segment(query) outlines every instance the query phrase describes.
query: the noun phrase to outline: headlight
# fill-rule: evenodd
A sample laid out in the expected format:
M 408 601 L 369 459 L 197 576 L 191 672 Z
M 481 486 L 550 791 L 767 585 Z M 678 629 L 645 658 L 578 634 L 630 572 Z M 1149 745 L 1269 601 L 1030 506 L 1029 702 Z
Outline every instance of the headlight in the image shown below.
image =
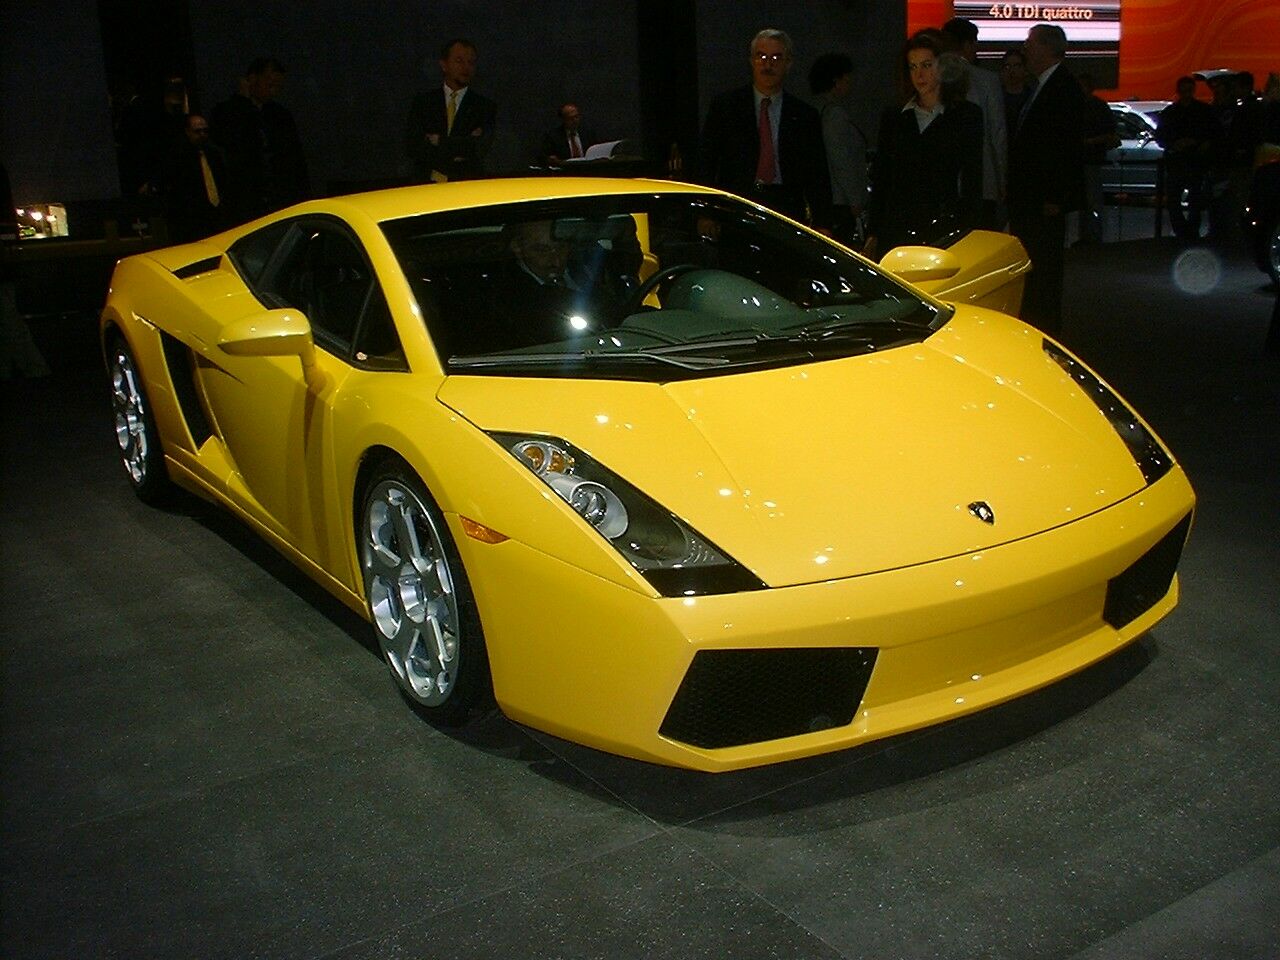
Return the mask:
M 1172 468 L 1173 458 L 1120 397 L 1103 383 L 1081 363 L 1047 339 L 1042 344 L 1044 352 L 1084 389 L 1086 395 L 1104 415 L 1128 448 L 1148 484 L 1153 483 L 1165 475 Z
M 559 438 L 493 433 L 492 437 L 542 480 L 604 538 L 664 596 L 686 596 L 735 592 L 765 588 L 761 581 L 664 508 L 581 451 Z

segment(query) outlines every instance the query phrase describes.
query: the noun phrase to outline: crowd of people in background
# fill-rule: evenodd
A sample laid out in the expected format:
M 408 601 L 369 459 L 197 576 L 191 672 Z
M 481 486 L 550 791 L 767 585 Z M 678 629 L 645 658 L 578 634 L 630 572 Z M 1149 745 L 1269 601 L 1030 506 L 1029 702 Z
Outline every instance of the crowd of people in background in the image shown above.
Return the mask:
M 757 201 L 834 236 L 839 221 L 845 242 L 858 243 L 873 258 L 901 244 L 929 244 L 976 228 L 1009 229 L 1019 238 L 1034 264 L 1024 293 L 1023 316 L 1048 332 L 1059 329 L 1067 213 L 1079 207 L 1083 184 L 1084 126 L 1088 96 L 1063 65 L 1068 42 L 1061 27 L 1049 23 L 1033 26 L 1019 52 L 1030 77 L 1010 75 L 1007 84 L 976 65 L 977 31 L 972 22 L 957 17 L 939 28 L 919 31 L 905 43 L 900 62 L 905 102 L 894 103 L 882 116 L 865 193 L 850 197 L 849 167 L 863 163 L 848 154 L 866 143 L 829 101 L 851 72 L 849 61 L 820 56 L 815 62 L 810 88 L 824 98 L 822 114 L 783 88 L 794 57 L 790 37 L 778 30 L 760 31 L 750 45 L 751 83 L 714 98 L 702 131 L 700 173 L 703 181 Z M 849 217 L 859 218 L 865 207 L 865 229 L 849 231 Z M 1017 116 L 1009 116 L 1006 105 L 1012 95 L 1019 104 Z
M 1232 233 L 1247 190 L 1249 176 L 1260 149 L 1280 150 L 1280 75 L 1272 73 L 1261 96 L 1254 91 L 1253 73 L 1213 71 L 1205 80 L 1212 94 L 1209 103 L 1196 98 L 1197 77 L 1184 75 L 1176 83 L 1176 99 L 1160 112 L 1155 136 L 1164 151 L 1166 178 L 1166 207 L 1175 236 L 1191 242 L 1199 238 L 1203 215 L 1207 214 L 1209 236 L 1224 236 Z
M 818 112 L 785 91 L 784 81 L 793 59 L 792 40 L 780 30 L 761 31 L 750 43 L 751 84 L 713 99 L 702 130 L 699 174 L 702 181 L 757 201 L 876 257 L 902 244 L 935 244 L 977 228 L 1009 231 L 1020 239 L 1033 265 L 1023 295 L 1022 317 L 1049 333 L 1060 329 L 1068 216 L 1078 211 L 1079 245 L 1101 242 L 1104 210 L 1103 173 L 1109 151 L 1121 144 L 1116 118 L 1089 75 L 1074 76 L 1065 64 L 1068 42 L 1063 28 L 1051 22 L 1032 25 L 1024 42 L 1004 54 L 998 74 L 978 64 L 978 28 L 969 20 L 955 17 L 940 27 L 920 30 L 905 42 L 900 61 L 903 98 L 884 111 L 873 151 L 847 109 L 854 68 L 849 58 L 835 52 L 817 57 L 810 71 L 810 90 L 821 106 Z M 1179 81 L 1179 99 L 1162 112 L 1156 136 L 1166 153 L 1165 196 L 1174 233 L 1185 240 L 1200 240 L 1199 212 L 1208 195 L 1220 199 L 1210 207 L 1210 235 L 1229 233 L 1244 204 L 1249 172 L 1260 144 L 1280 144 L 1280 76 L 1272 75 L 1262 98 L 1254 92 L 1251 73 L 1212 77 L 1213 103 L 1196 100 L 1194 77 Z
M 978 28 L 969 20 L 957 18 L 909 37 L 900 54 L 902 97 L 883 113 L 874 147 L 849 110 L 855 66 L 845 54 L 829 53 L 815 58 L 807 80 L 819 109 L 785 89 L 796 51 L 783 30 L 762 30 L 749 43 L 750 82 L 715 96 L 703 123 L 694 178 L 764 204 L 874 257 L 904 243 L 936 243 L 975 228 L 1010 231 L 1021 240 L 1033 264 L 1024 295 L 1023 317 L 1050 332 L 1060 325 L 1064 250 L 1069 212 L 1079 211 L 1079 243 L 1101 240 L 1103 167 L 1108 151 L 1120 143 L 1115 117 L 1086 74 L 1075 78 L 1064 64 L 1068 41 L 1061 27 L 1046 22 L 1032 26 L 1024 42 L 1004 54 L 997 73 L 978 64 Z M 158 105 L 133 96 L 121 105 L 116 125 L 124 193 L 157 198 L 164 204 L 172 241 L 193 240 L 312 196 L 302 143 L 291 113 L 276 100 L 286 79 L 286 68 L 273 57 L 251 62 L 234 93 L 205 116 L 192 108 L 183 77 L 166 81 Z M 1280 76 L 1273 74 L 1260 98 L 1248 73 L 1212 77 L 1212 103 L 1197 99 L 1195 77 L 1179 79 L 1176 100 L 1160 113 L 1156 138 L 1164 150 L 1168 215 L 1177 237 L 1200 239 L 1202 213 L 1208 210 L 1210 233 L 1227 231 L 1242 205 L 1255 150 L 1263 143 L 1280 144 Z M 474 42 L 457 37 L 439 50 L 440 82 L 412 99 L 405 128 L 404 151 L 413 182 L 432 183 L 483 177 L 498 115 L 498 104 L 473 88 L 479 55 Z M 562 168 L 585 157 L 596 136 L 575 102 L 561 103 L 531 159 L 536 167 Z
M 250 63 L 232 95 L 215 106 L 208 117 L 191 108 L 185 79 L 175 76 L 165 81 L 159 110 L 138 95 L 130 96 L 120 108 L 116 123 L 123 194 L 159 199 L 166 214 L 170 239 L 175 242 L 192 241 L 312 196 L 303 145 L 291 112 L 277 101 L 286 79 L 286 68 L 275 58 L 259 58 Z

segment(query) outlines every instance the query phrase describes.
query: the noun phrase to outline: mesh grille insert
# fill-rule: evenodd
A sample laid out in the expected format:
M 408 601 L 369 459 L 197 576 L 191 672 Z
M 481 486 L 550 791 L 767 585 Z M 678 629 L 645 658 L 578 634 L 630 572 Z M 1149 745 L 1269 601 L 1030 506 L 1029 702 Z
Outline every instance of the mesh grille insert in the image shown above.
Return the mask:
M 850 723 L 861 701 L 876 659 L 875 648 L 803 648 L 795 649 L 706 650 L 696 653 L 659 731 L 667 738 L 703 748 L 720 748 L 770 740 L 842 726 Z

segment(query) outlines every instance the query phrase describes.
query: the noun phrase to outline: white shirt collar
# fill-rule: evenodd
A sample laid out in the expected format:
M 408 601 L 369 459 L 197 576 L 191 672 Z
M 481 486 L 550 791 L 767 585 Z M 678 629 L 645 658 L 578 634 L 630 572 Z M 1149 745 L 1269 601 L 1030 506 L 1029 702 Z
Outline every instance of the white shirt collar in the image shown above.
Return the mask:
M 940 100 L 933 109 L 925 108 L 920 105 L 916 96 L 913 96 L 904 106 L 901 112 L 905 112 L 913 109 L 919 113 L 927 115 L 934 116 L 941 114 L 945 109 L 945 104 Z
M 1046 81 L 1061 64 L 1063 62 L 1058 60 L 1037 77 L 1037 89 L 1041 88 Z
M 770 107 L 771 112 L 776 109 L 779 109 L 783 97 L 784 91 L 780 90 L 776 93 L 771 95 L 762 93 L 752 85 L 752 89 L 756 113 L 758 113 L 760 104 L 764 98 L 769 97 L 771 102 Z
M 912 111 L 916 119 L 918 132 L 923 133 L 927 127 L 945 112 L 945 105 L 941 100 L 931 109 L 921 106 L 914 95 L 903 108 L 903 112 Z

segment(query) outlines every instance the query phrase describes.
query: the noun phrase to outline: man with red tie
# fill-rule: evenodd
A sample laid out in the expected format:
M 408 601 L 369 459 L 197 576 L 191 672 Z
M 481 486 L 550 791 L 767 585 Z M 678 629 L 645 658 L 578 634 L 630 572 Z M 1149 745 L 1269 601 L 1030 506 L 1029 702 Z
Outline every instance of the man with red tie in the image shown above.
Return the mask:
M 592 131 L 582 125 L 580 109 L 572 102 L 561 105 L 558 113 L 560 120 L 560 124 L 548 132 L 543 139 L 538 159 L 539 163 L 554 167 L 561 166 L 566 160 L 583 158 L 588 147 L 595 142 Z
M 751 85 L 721 93 L 712 102 L 705 121 L 700 146 L 700 177 L 708 184 L 755 201 L 828 233 L 833 219 L 832 194 L 819 114 L 813 107 L 784 91 L 783 84 L 794 60 L 791 38 L 782 30 L 766 29 L 755 35 L 750 46 Z
M 405 144 L 416 176 L 424 183 L 484 177 L 483 161 L 492 140 L 497 108 L 495 103 L 470 88 L 477 62 L 476 46 L 467 39 L 453 39 L 442 47 L 439 63 L 442 75 L 442 85 L 416 97 L 412 103 L 406 129 Z

